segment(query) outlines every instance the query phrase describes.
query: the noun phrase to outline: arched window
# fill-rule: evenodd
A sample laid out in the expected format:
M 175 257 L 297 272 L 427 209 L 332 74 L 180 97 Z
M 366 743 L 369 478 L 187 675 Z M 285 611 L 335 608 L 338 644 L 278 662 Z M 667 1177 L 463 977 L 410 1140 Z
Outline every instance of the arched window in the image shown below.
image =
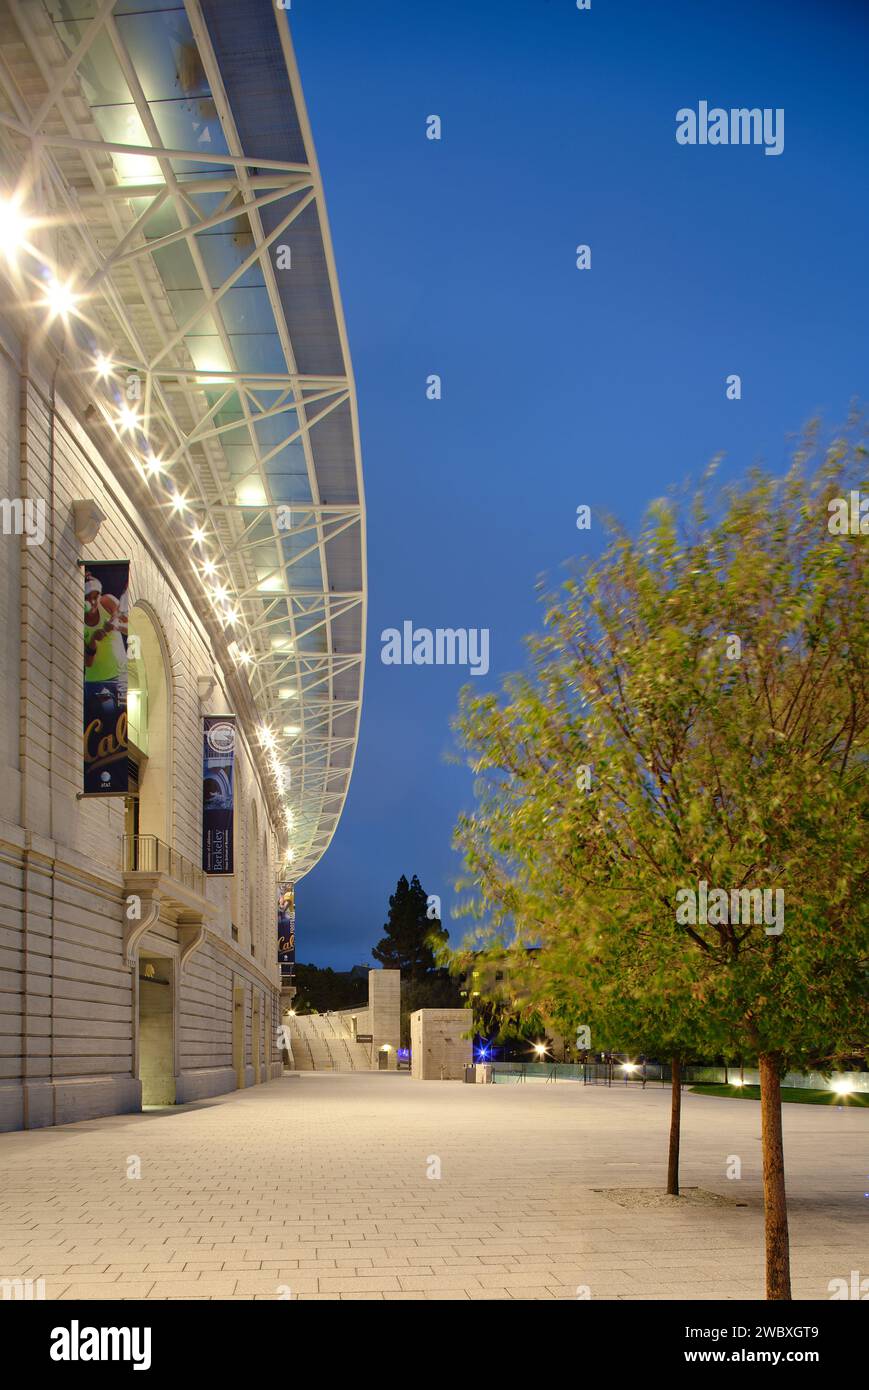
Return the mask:
M 127 804 L 127 832 L 137 836 L 154 836 L 165 842 L 171 842 L 171 689 L 169 664 L 161 634 L 154 619 L 144 606 L 137 604 L 130 610 L 128 652 L 128 727 L 131 794 Z
M 248 928 L 251 953 L 256 955 L 258 942 L 258 822 L 256 803 L 252 801 L 246 850 L 246 862 L 248 893 Z
M 262 917 L 263 941 L 266 964 L 275 959 L 274 946 L 276 911 L 276 901 L 272 877 L 270 872 L 267 831 L 264 827 L 261 844 L 260 872 L 265 896 Z

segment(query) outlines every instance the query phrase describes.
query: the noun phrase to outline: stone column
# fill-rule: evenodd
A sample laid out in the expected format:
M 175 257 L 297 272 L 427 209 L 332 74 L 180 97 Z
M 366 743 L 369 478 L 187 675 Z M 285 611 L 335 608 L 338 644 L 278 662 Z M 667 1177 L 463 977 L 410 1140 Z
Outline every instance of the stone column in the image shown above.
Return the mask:
M 379 1067 L 379 1053 L 388 1047 L 387 1070 L 397 1070 L 397 1050 L 400 1044 L 400 1015 L 401 1003 L 400 972 L 396 970 L 370 970 L 369 975 L 369 991 L 368 1008 L 370 1016 L 370 1029 L 372 1036 L 372 1067 Z

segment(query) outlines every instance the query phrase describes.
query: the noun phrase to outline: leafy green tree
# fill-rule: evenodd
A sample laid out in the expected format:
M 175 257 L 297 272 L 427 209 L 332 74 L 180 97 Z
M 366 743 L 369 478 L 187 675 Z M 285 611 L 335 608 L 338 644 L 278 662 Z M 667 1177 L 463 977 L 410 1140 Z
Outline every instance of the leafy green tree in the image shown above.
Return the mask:
M 690 503 L 656 502 L 636 539 L 613 527 L 607 550 L 549 602 L 543 634 L 531 642 L 532 672 L 507 682 L 501 696 L 465 691 L 457 724 L 459 740 L 477 777 L 477 810 L 459 820 L 456 838 L 466 864 L 467 911 L 479 921 L 478 940 L 509 954 L 516 973 L 532 971 L 528 1006 L 582 1011 L 622 1036 L 757 1058 L 760 1069 L 768 1298 L 791 1297 L 779 1081 L 785 1067 L 804 1068 L 820 1055 L 829 1066 L 862 1050 L 867 1018 L 866 814 L 869 713 L 866 538 L 827 527 L 841 499 L 865 484 L 867 450 L 856 423 L 809 468 L 816 440 L 810 433 L 783 480 L 757 473 L 711 508 L 708 483 Z M 767 889 L 777 912 L 758 921 L 754 893 Z M 718 893 L 714 911 L 701 909 L 704 888 Z

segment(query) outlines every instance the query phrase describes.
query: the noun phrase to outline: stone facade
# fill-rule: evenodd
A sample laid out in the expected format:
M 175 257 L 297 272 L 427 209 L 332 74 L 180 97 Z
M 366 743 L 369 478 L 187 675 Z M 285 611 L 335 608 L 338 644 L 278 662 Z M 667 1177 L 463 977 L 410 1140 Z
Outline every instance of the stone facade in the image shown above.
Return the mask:
M 45 540 L 34 545 L 5 525 L 0 544 L 0 1129 L 28 1128 L 137 1109 L 145 1104 L 212 1095 L 281 1074 L 276 1044 L 279 1009 L 275 906 L 277 840 L 256 760 L 240 721 L 236 756 L 235 875 L 223 878 L 200 877 L 202 714 L 234 713 L 230 686 L 189 592 L 190 583 L 131 499 L 130 480 L 97 449 L 43 368 L 41 376 L 8 326 L 0 330 L 0 495 L 45 501 Z M 120 559 L 130 559 L 130 631 L 141 630 L 151 664 L 153 740 L 143 776 L 137 830 L 170 848 L 172 854 L 131 874 L 123 850 L 131 810 L 123 798 L 77 799 L 82 787 L 82 560 Z M 91 545 L 75 539 L 73 501 L 94 501 L 106 518 Z M 128 920 L 127 899 L 133 891 L 148 911 L 137 925 Z

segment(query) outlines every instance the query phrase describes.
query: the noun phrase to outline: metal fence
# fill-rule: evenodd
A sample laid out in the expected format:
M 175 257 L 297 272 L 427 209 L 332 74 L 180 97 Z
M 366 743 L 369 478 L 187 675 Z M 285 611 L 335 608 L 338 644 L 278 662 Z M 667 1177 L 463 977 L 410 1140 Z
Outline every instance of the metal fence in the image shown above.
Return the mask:
M 562 1081 L 601 1086 L 643 1087 L 653 1083 L 670 1086 L 672 1078 L 670 1064 L 653 1061 L 627 1063 L 614 1059 L 590 1063 L 520 1062 L 489 1062 L 493 1082 L 498 1084 L 551 1083 Z M 790 1088 L 828 1090 L 835 1089 L 832 1083 L 855 1092 L 869 1092 L 869 1072 L 846 1072 L 829 1075 L 814 1072 L 803 1074 L 789 1072 L 782 1079 L 782 1086 Z M 711 1067 L 687 1065 L 683 1070 L 683 1085 L 740 1083 L 746 1086 L 759 1086 L 759 1073 L 756 1069 L 733 1067 Z

